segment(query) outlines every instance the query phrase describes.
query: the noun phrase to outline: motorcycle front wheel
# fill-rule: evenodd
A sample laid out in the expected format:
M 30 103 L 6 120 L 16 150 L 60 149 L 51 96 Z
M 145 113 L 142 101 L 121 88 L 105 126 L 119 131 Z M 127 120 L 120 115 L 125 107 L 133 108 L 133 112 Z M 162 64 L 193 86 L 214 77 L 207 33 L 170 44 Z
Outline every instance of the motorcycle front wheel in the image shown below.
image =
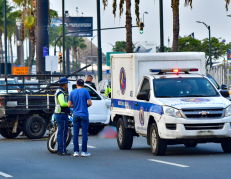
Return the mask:
M 57 133 L 55 130 L 49 137 L 47 141 L 47 148 L 49 151 L 49 152 L 53 153 L 57 153 L 58 149 L 57 151 L 58 147 L 57 136 L 56 137 Z M 69 145 L 72 138 L 72 134 L 71 129 L 68 129 L 67 137 L 66 146 L 67 147 Z

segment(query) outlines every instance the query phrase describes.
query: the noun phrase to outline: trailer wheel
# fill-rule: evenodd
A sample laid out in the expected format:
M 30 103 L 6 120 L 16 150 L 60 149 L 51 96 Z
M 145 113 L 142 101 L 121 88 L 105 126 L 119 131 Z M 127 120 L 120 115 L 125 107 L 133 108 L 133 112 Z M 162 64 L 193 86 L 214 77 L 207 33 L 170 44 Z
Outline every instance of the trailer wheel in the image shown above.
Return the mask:
M 118 130 L 117 137 L 117 141 L 118 145 L 121 150 L 126 150 L 131 149 L 133 142 L 133 131 L 130 129 L 126 129 L 122 119 L 121 118 L 118 120 L 117 127 L 117 132 Z
M 17 132 L 16 133 L 12 133 L 12 129 L 9 130 L 6 128 L 2 129 L 1 128 L 0 132 L 2 136 L 8 139 L 12 139 L 17 137 L 21 132 L 21 131 L 17 129 Z
M 31 116 L 29 117 L 24 121 L 23 126 L 23 131 L 28 138 L 33 139 L 38 139 L 44 136 L 44 135 L 46 131 L 46 125 L 45 121 L 42 117 L 38 116 Z
M 231 153 L 231 139 L 227 139 L 229 140 L 224 140 L 221 144 L 222 148 L 225 153 Z
M 167 145 L 166 141 L 160 138 L 158 133 L 158 129 L 155 123 L 152 123 L 150 130 L 150 140 L 151 150 L 154 156 L 155 155 L 165 155 L 167 147 Z

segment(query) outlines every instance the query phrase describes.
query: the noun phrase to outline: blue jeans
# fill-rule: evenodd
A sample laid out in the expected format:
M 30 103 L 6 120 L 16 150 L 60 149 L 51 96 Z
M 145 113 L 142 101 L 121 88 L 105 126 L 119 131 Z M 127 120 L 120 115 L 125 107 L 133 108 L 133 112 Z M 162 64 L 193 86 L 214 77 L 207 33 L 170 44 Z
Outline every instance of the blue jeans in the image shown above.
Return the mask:
M 69 123 L 68 115 L 64 114 L 55 114 L 55 118 L 58 124 L 58 132 L 57 136 L 58 146 L 58 152 L 61 153 L 66 153 L 66 144 L 68 129 L 68 121 Z
M 74 135 L 73 139 L 74 147 L 74 152 L 79 152 L 79 144 L 78 142 L 79 130 L 81 124 L 82 130 L 82 152 L 87 152 L 87 148 L 88 134 L 89 120 L 88 116 L 78 116 L 74 115 L 73 119 L 74 127 Z

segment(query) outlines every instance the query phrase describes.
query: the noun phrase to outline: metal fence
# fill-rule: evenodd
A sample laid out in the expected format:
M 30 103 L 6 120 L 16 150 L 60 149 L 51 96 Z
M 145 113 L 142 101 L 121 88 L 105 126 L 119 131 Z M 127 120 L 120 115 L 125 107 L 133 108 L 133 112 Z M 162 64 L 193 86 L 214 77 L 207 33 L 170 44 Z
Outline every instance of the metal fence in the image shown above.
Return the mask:
M 231 82 L 230 76 L 231 78 L 230 70 L 231 72 L 229 65 L 224 64 L 222 65 L 213 67 L 213 68 L 208 69 L 208 74 L 212 76 L 217 82 L 219 85 L 226 84 L 228 86 L 230 86 Z

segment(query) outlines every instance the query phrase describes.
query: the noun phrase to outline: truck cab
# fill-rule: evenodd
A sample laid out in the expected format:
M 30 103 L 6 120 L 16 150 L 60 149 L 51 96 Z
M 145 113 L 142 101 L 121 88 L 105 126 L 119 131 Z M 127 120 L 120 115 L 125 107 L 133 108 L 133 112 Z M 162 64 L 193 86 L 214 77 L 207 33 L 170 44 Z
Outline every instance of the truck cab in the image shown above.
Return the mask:
M 151 146 L 151 150 L 154 155 L 164 155 L 168 145 L 183 144 L 187 147 L 195 147 L 199 143 L 204 143 L 211 142 L 220 143 L 224 152 L 231 152 L 231 102 L 226 98 L 229 98 L 229 92 L 226 90 L 218 90 L 210 80 L 203 72 L 203 66 L 199 65 L 195 62 L 198 57 L 203 61 L 203 57 L 196 53 L 184 54 L 179 53 L 177 54 L 172 54 L 174 61 L 166 63 L 166 56 L 169 57 L 169 54 L 154 55 L 150 55 L 139 59 L 139 55 L 134 56 L 128 60 L 129 67 L 123 62 L 120 67 L 124 78 L 126 74 L 126 82 L 122 82 L 121 91 L 125 89 L 124 94 L 122 94 L 115 85 L 118 79 L 112 79 L 112 119 L 116 124 L 118 131 L 117 142 L 120 149 L 131 149 L 134 136 L 142 136 L 147 138 L 147 143 Z M 180 65 L 179 61 L 184 60 L 189 59 L 184 64 Z M 176 61 L 180 68 L 168 68 L 176 66 Z M 162 67 L 160 61 L 167 64 Z M 135 84 L 128 87 L 126 83 Z M 150 68 L 156 64 L 157 68 Z M 129 92 L 130 97 L 124 95 Z M 136 79 L 140 82 L 136 85 Z M 190 63 L 192 68 L 187 67 Z M 116 60 L 121 59 L 120 55 Z M 143 75 L 146 69 L 147 74 Z M 192 57 L 195 61 L 190 60 Z

